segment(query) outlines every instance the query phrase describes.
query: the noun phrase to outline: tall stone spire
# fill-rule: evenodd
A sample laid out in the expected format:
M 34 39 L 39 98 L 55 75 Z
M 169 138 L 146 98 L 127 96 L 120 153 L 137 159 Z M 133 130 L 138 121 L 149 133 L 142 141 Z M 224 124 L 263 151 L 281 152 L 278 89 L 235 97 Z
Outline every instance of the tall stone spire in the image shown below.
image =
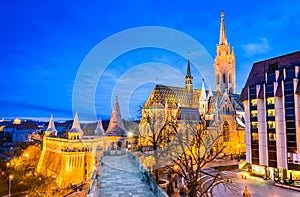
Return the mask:
M 101 118 L 100 118 L 98 122 L 97 127 L 95 130 L 95 135 L 103 135 L 104 131 Z
M 185 87 L 187 91 L 187 92 L 192 93 L 193 91 L 193 81 L 192 83 L 193 78 L 191 74 L 190 63 L 190 56 L 188 53 L 188 62 L 186 74 L 185 81 Z
M 118 102 L 118 98 L 116 95 L 116 99 L 114 105 L 114 106 L 110 120 L 108 128 L 106 132 L 105 133 L 106 136 L 127 136 L 127 134 L 124 127 L 123 121 L 122 119 L 120 110 Z
M 47 130 L 45 131 L 45 135 L 48 136 L 57 136 L 58 131 L 56 130 L 53 118 L 53 115 L 51 115 L 48 126 Z
M 200 97 L 202 99 L 206 99 L 206 97 L 205 84 L 204 79 L 202 79 L 202 85 Z
M 235 61 L 235 57 L 233 47 L 231 53 L 230 49 L 230 45 L 228 44 L 226 35 L 225 26 L 224 13 L 222 10 L 221 15 L 220 35 L 219 42 L 216 52 L 217 52 L 214 63 L 215 77 L 215 87 L 216 91 L 221 93 L 222 95 L 224 92 L 231 93 L 235 93 L 236 91 L 236 80 Z
M 221 14 L 221 21 L 220 30 L 219 45 L 223 45 L 227 44 L 226 32 L 225 27 L 224 15 L 224 11 L 222 11 Z

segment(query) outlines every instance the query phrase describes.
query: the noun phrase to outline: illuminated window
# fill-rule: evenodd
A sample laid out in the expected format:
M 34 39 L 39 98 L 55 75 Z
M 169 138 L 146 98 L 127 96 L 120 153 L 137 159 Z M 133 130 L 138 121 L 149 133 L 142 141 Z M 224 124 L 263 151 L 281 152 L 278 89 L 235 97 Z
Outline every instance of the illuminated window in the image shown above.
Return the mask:
M 269 133 L 269 141 L 276 141 L 276 134 L 272 133 Z
M 257 106 L 257 99 L 252 99 L 251 102 L 251 106 Z
M 258 127 L 258 123 L 256 122 L 251 122 L 252 129 L 253 128 L 257 128 Z
M 271 129 L 275 128 L 275 121 L 270 121 L 266 122 L 268 123 L 268 128 Z
M 257 117 L 257 110 L 252 110 L 251 113 L 251 117 Z
M 267 111 L 268 115 L 269 116 L 275 116 L 275 110 L 274 109 L 270 109 Z
M 267 103 L 268 105 L 273 104 L 274 104 L 274 97 L 269 97 L 271 98 L 267 98 Z
M 252 140 L 257 141 L 258 141 L 258 133 L 252 133 Z

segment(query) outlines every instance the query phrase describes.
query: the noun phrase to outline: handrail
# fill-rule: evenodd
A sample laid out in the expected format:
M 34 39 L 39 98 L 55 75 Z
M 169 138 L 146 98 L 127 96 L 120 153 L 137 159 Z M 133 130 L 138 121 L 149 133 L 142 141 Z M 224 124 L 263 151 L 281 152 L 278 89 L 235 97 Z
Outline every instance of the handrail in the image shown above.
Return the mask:
M 167 193 L 161 188 L 158 186 L 152 177 L 151 172 L 147 169 L 145 169 L 143 165 L 141 165 L 137 157 L 135 157 L 132 153 L 128 151 L 128 155 L 131 160 L 132 160 L 134 164 L 138 169 L 142 174 L 143 172 L 143 177 L 146 183 L 147 184 L 148 184 L 150 188 L 156 197 L 168 197 Z

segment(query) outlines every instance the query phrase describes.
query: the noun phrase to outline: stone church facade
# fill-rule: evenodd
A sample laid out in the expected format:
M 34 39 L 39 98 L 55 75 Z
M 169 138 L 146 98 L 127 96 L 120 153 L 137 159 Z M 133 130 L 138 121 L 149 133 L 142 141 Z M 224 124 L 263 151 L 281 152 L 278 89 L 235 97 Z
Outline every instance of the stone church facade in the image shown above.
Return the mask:
M 234 49 L 228 44 L 225 30 L 224 12 L 221 13 L 220 36 L 216 52 L 217 53 L 214 61 L 215 91 L 209 90 L 205 90 L 204 81 L 203 80 L 201 89 L 194 89 L 193 84 L 193 78 L 190 67 L 190 58 L 188 58 L 186 75 L 185 80 L 185 87 L 176 87 L 160 85 L 156 85 L 143 107 L 139 128 L 141 136 L 151 136 L 149 117 L 153 120 L 156 119 L 154 127 L 159 128 L 168 120 L 176 119 L 179 127 L 187 122 L 192 123 L 196 123 L 200 120 L 205 120 L 208 132 L 215 132 L 222 136 L 221 140 L 227 147 L 226 151 L 230 154 L 240 154 L 245 153 L 245 136 L 244 113 L 244 108 L 243 103 L 239 100 L 239 96 L 236 92 L 236 82 L 235 59 Z M 147 137 L 140 138 L 140 145 L 148 145 Z

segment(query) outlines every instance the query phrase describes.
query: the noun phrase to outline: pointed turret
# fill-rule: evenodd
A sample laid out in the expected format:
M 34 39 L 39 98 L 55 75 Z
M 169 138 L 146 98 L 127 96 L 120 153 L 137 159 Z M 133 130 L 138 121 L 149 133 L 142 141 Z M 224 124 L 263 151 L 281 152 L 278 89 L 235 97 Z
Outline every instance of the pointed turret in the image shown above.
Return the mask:
M 73 124 L 71 129 L 68 133 L 68 138 L 71 139 L 81 139 L 83 134 L 83 131 L 81 130 L 80 123 L 77 112 L 76 112 L 73 122 Z
M 106 132 L 105 133 L 106 136 L 127 136 L 127 134 L 124 127 L 123 121 L 122 119 L 120 110 L 118 102 L 118 98 L 116 95 L 116 99 L 114 105 L 114 106 L 110 120 L 108 128 Z
M 206 93 L 204 84 L 204 82 L 205 84 L 204 79 L 202 79 L 202 86 L 201 93 L 199 99 L 199 112 L 202 116 L 203 115 L 207 112 L 208 106 L 208 102 L 206 97 Z
M 95 130 L 95 135 L 99 135 L 99 136 L 103 135 L 104 131 L 101 118 L 100 118 L 98 122 L 97 127 Z
M 45 136 L 57 136 L 58 131 L 56 130 L 53 118 L 53 115 L 51 115 L 48 126 L 47 130 L 45 132 Z
M 204 79 L 202 79 L 202 86 L 201 90 L 200 99 L 206 99 L 206 97 L 205 84 Z
M 193 78 L 191 74 L 190 63 L 190 55 L 188 55 L 188 62 L 186 74 L 185 81 L 185 85 L 187 92 L 192 93 L 193 91 L 193 81 L 192 83 Z
M 222 11 L 221 14 L 221 19 L 220 32 L 219 45 L 223 45 L 227 44 L 226 32 L 225 27 L 224 15 L 224 11 Z

